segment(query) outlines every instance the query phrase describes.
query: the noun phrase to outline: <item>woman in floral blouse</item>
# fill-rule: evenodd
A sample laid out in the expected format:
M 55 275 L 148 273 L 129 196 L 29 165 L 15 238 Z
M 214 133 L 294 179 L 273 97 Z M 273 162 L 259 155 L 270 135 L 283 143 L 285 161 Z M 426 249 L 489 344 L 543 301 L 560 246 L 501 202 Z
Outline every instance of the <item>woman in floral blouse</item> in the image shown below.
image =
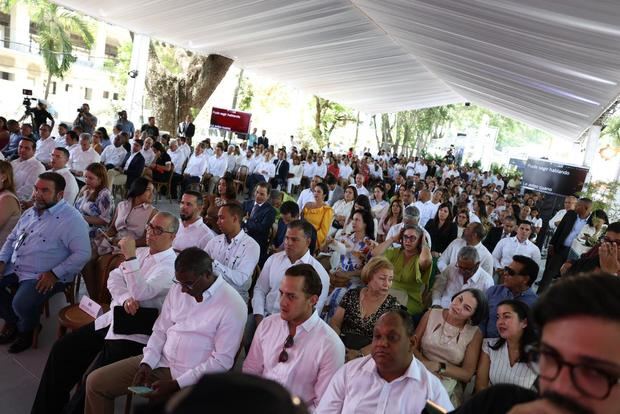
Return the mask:
M 95 236 L 98 229 L 105 230 L 110 223 L 113 213 L 113 198 L 111 192 L 108 188 L 108 183 L 107 172 L 104 166 L 99 163 L 93 163 L 87 166 L 84 175 L 86 184 L 79 192 L 74 205 L 80 212 L 89 225 L 89 235 L 92 240 Z

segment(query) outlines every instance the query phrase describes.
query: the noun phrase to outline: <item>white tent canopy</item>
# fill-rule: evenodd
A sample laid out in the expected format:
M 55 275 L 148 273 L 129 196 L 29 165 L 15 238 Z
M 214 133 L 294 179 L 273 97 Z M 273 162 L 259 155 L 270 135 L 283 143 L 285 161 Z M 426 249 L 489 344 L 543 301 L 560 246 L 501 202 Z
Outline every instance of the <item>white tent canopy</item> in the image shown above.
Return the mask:
M 204 53 L 217 53 L 234 59 L 239 66 L 368 113 L 391 112 L 468 101 L 484 106 L 565 138 L 575 139 L 620 95 L 620 2 L 616 0 L 268 0 L 104 0 L 86 2 L 82 0 L 58 0 L 59 4 L 136 32 Z

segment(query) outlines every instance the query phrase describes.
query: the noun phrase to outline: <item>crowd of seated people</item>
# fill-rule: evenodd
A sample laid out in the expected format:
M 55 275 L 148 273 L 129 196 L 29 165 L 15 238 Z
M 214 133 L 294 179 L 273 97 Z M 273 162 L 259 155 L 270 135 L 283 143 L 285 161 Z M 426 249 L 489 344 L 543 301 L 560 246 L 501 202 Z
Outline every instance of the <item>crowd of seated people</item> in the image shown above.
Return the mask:
M 31 412 L 114 413 L 114 399 L 127 394 L 130 386 L 148 386 L 147 398 L 153 405 L 199 383 L 204 375 L 235 370 L 277 381 L 313 413 L 422 412 L 427 399 L 447 409 L 470 410 L 478 404 L 493 404 L 493 393 L 507 392 L 501 387 L 520 387 L 512 396 L 526 407 L 562 403 L 545 393 L 555 382 L 568 380 L 581 394 L 570 402 L 588 406 L 580 397 L 620 404 L 619 365 L 596 355 L 584 362 L 574 355 L 599 349 L 573 349 L 561 337 L 561 323 L 582 323 L 571 315 L 585 315 L 596 320 L 584 330 L 618 322 L 617 303 L 601 309 L 578 286 L 597 288 L 603 300 L 618 289 L 619 280 L 603 276 L 576 276 L 581 272 L 619 274 L 620 222 L 613 222 L 587 198 L 568 197 L 564 212 L 547 221 L 539 215 L 544 195 L 521 190 L 517 179 L 458 165 L 450 151 L 440 160 L 392 155 L 383 150 L 376 154 L 341 153 L 271 146 L 265 132 L 238 144 L 193 138 L 161 136 L 153 118 L 137 132 L 122 117 L 109 137 L 105 128 L 96 129 L 96 118 L 90 132 L 60 124 L 57 137 L 44 125 L 39 138 L 12 121 L 5 155 L 13 160 L 0 160 L 0 316 L 4 321 L 0 341 L 13 354 L 31 349 L 46 321 L 40 321 L 41 308 L 52 295 L 71 289 L 78 273 L 84 282 L 89 299 L 104 306 L 102 315 L 59 338 L 50 351 Z M 179 202 L 179 215 L 158 211 L 152 202 L 156 191 L 166 191 Z M 541 251 L 548 226 L 553 228 L 545 263 Z M 582 303 L 563 303 L 559 292 Z M 569 366 L 571 375 L 550 372 Z M 113 257 L 120 257 L 118 268 L 109 269 Z M 598 379 L 601 389 L 587 383 Z

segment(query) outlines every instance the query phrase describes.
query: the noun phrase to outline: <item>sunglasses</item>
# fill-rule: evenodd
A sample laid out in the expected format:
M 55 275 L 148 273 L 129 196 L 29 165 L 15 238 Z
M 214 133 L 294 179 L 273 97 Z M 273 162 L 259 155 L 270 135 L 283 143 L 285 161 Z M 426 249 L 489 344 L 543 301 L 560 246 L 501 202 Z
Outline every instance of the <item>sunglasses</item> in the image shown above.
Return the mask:
M 503 268 L 505 273 L 506 274 L 510 276 L 516 276 L 517 274 L 517 272 L 513 269 L 507 266 Z
M 283 348 L 279 356 L 278 361 L 278 362 L 282 363 L 286 363 L 288 361 L 289 357 L 289 356 L 286 350 L 294 345 L 294 339 L 292 335 L 288 335 L 284 343 Z

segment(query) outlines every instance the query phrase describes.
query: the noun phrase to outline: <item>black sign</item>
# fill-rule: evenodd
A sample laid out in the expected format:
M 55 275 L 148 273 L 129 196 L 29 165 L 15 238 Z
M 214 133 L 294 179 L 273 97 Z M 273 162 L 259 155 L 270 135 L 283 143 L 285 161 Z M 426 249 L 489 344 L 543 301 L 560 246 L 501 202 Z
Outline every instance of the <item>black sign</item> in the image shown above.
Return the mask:
M 509 165 L 513 166 L 517 169 L 516 170 L 522 173 L 524 172 L 526 164 L 526 160 L 514 158 L 510 158 L 509 163 Z
M 565 196 L 574 195 L 582 190 L 588 172 L 588 168 L 556 163 L 547 160 L 535 159 L 527 159 L 523 175 L 523 187 L 544 193 Z

